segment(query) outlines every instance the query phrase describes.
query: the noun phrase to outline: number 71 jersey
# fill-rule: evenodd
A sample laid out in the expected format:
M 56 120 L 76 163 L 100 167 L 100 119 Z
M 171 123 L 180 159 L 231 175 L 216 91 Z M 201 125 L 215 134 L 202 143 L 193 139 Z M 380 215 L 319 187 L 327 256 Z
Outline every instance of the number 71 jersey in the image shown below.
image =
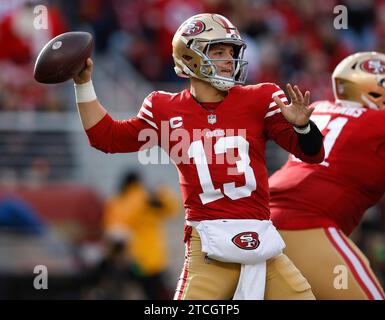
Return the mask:
M 282 90 L 274 84 L 262 84 L 253 86 L 234 86 L 223 101 L 213 110 L 207 110 L 197 103 L 188 90 L 173 94 L 162 92 L 154 92 L 146 98 L 137 116 L 150 124 L 157 134 L 156 143 L 162 147 L 177 166 L 187 219 L 197 221 L 224 218 L 232 218 L 269 219 L 270 215 L 269 204 L 268 175 L 265 163 L 265 144 L 267 139 L 272 139 L 287 150 L 308 161 L 319 161 L 319 154 L 308 158 L 301 152 L 292 125 L 285 120 L 278 107 L 273 100 L 273 95 L 278 95 L 284 102 L 288 102 Z M 153 145 L 154 141 L 149 141 L 149 145 Z M 151 140 L 149 132 L 147 139 Z
M 324 136 L 325 160 L 317 165 L 309 165 L 292 156 L 284 166 L 270 177 L 269 181 L 271 197 L 270 202 L 272 218 L 275 225 L 281 229 L 303 229 L 323 227 L 338 227 L 348 234 L 357 226 L 364 212 L 378 201 L 385 191 L 385 111 L 378 111 L 365 108 L 345 107 L 326 101 L 319 101 L 312 105 L 316 107 L 311 118 L 322 132 Z

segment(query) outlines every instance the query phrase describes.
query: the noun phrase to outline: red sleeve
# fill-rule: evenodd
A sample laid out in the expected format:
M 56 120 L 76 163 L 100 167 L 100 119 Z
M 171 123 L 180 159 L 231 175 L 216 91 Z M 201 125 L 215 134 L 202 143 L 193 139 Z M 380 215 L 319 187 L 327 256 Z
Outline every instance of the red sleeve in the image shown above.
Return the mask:
M 107 113 L 98 123 L 86 131 L 91 146 L 92 146 L 106 153 L 115 153 L 134 152 L 152 147 L 158 143 L 157 134 L 156 130 L 149 125 L 148 123 L 137 117 L 134 117 L 128 120 L 113 120 Z
M 297 134 L 294 130 L 293 125 L 289 123 L 281 113 L 279 108 L 274 101 L 272 97 L 275 95 L 279 97 L 286 104 L 288 104 L 287 98 L 281 88 L 274 84 L 268 84 L 266 90 L 266 97 L 267 101 L 266 105 L 267 107 L 265 118 L 265 133 L 268 139 L 272 139 L 280 146 L 290 153 L 294 154 L 298 158 L 307 163 L 321 163 L 324 159 L 324 149 L 323 146 L 317 154 L 311 156 L 304 154 L 301 150 L 298 140 Z
M 149 94 L 144 100 L 140 109 L 137 115 L 137 117 L 143 120 L 153 127 L 153 128 L 157 129 L 161 127 L 160 124 L 157 113 L 157 103 L 156 98 L 158 93 L 154 91 Z

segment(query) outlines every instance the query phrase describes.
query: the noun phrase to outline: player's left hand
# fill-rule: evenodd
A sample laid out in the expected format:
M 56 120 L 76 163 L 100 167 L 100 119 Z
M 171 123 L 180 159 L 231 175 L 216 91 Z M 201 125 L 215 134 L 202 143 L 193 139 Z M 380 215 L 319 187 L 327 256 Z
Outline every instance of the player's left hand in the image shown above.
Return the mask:
M 283 115 L 288 121 L 294 125 L 299 126 L 303 126 L 309 123 L 310 116 L 314 110 L 314 107 L 309 107 L 310 99 L 310 92 L 306 91 L 304 96 L 295 84 L 294 88 L 289 84 L 287 84 L 287 89 L 289 96 L 291 100 L 291 104 L 285 105 L 278 96 L 272 97 L 276 103 L 280 108 Z

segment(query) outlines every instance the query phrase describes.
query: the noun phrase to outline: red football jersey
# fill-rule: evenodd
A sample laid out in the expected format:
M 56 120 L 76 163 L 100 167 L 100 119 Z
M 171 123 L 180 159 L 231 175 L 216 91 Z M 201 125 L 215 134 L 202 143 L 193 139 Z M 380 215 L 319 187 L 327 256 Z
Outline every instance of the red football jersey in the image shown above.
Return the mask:
M 357 226 L 364 212 L 378 201 L 385 191 L 385 111 L 379 111 L 363 108 L 344 107 L 327 101 L 320 101 L 313 104 L 316 108 L 311 118 L 317 125 L 324 135 L 325 159 L 321 164 L 310 165 L 302 162 L 291 155 L 285 166 L 270 177 L 269 181 L 271 197 L 270 203 L 273 223 L 280 229 L 303 229 L 334 226 L 339 228 L 348 234 Z
M 206 110 L 193 98 L 188 90 L 173 94 L 160 91 L 151 93 L 145 100 L 136 118 L 125 121 L 113 121 L 108 115 L 87 132 L 92 145 L 107 152 L 122 152 L 148 148 L 156 143 L 163 148 L 177 166 L 187 219 L 197 221 L 224 218 L 241 218 L 270 219 L 269 202 L 268 175 L 265 163 L 265 142 L 271 138 L 288 151 L 309 162 L 320 162 L 323 158 L 323 148 L 318 154 L 311 157 L 303 154 L 300 149 L 297 136 L 291 124 L 286 121 L 272 97 L 276 95 L 287 102 L 283 91 L 275 84 L 266 83 L 252 86 L 234 86 L 215 110 Z M 138 140 L 146 141 L 139 144 Z

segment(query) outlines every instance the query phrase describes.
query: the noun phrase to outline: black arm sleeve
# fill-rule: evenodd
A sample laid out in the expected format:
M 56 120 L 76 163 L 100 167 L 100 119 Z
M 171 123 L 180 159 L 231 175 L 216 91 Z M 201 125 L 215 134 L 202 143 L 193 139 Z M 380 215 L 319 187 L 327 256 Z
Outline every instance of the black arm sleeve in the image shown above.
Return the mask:
M 323 136 L 314 122 L 310 120 L 310 132 L 306 134 L 302 134 L 295 131 L 298 137 L 298 141 L 302 152 L 307 155 L 310 156 L 317 154 L 321 149 L 323 144 Z

